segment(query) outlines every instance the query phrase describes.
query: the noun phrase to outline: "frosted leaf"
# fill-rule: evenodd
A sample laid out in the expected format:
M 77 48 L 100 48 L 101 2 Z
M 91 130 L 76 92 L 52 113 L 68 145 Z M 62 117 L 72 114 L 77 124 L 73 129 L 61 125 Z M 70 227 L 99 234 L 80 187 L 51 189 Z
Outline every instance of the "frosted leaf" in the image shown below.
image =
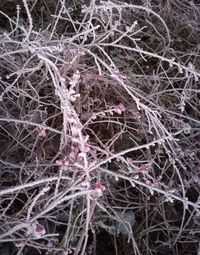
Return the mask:
M 117 222 L 116 226 L 116 230 L 118 234 L 127 235 L 132 232 L 131 227 L 133 227 L 135 223 L 135 214 L 132 210 L 128 210 L 128 211 L 120 213 L 120 216 L 124 222 L 125 223 Z
M 191 126 L 190 125 L 186 123 L 183 129 L 184 134 L 190 134 L 191 130 Z

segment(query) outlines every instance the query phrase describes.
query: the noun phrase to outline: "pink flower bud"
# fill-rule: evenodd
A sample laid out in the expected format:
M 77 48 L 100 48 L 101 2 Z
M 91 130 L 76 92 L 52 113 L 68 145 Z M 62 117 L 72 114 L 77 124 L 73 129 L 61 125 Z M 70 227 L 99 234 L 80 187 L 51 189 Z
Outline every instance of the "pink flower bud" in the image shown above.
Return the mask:
M 95 189 L 99 189 L 103 191 L 105 190 L 105 186 L 100 183 L 96 183 L 95 188 Z
M 37 238 L 42 237 L 44 234 L 45 236 L 46 231 L 44 227 L 42 225 L 36 224 L 33 229 L 34 231 L 33 235 Z
M 67 121 L 70 123 L 76 123 L 76 117 L 73 113 L 69 113 L 67 116 Z
M 95 197 L 97 197 L 98 198 L 102 196 L 104 191 L 105 191 L 105 186 L 104 185 L 100 183 L 96 183 L 95 188 L 95 195 L 94 193 Z
M 142 174 L 148 174 L 150 170 L 150 166 L 148 164 L 145 164 L 141 165 L 139 169 Z
M 45 231 L 43 226 L 39 225 L 35 227 L 37 228 L 34 230 L 38 233 L 44 233 Z
M 52 240 L 49 240 L 47 244 L 48 249 L 49 248 L 52 248 L 54 243 Z
M 88 152 L 90 151 L 90 147 L 86 144 L 85 143 L 83 150 L 83 152 L 87 153 Z
M 41 137 L 46 137 L 47 133 L 45 132 L 47 132 L 46 127 L 47 127 L 45 123 L 43 123 L 43 126 L 39 127 L 36 128 L 37 132 L 38 132 L 38 136 Z
M 79 134 L 78 127 L 75 125 L 71 127 L 71 132 L 73 137 L 78 138 L 79 136 Z
M 114 107 L 114 111 L 119 114 L 123 114 L 121 113 L 123 112 L 126 110 L 125 106 L 121 103 L 119 104 Z
M 126 160 L 128 164 L 132 164 L 133 162 L 133 160 L 131 158 L 127 157 Z
M 76 160 L 76 159 L 78 155 L 79 149 L 77 147 L 73 146 L 72 145 L 71 151 L 69 155 L 70 158 Z
M 152 187 L 156 187 L 156 183 L 152 181 L 148 180 L 145 181 L 148 186 Z
M 27 233 L 28 237 L 30 235 L 36 238 L 39 238 L 43 236 L 43 234 L 44 236 L 46 232 L 45 228 L 36 221 L 36 222 L 30 224 L 27 229 Z
M 78 162 L 81 162 L 84 158 L 84 153 L 79 153 L 77 159 Z
M 41 137 L 46 137 L 46 130 L 47 129 L 43 128 L 39 130 L 38 136 Z
M 63 170 L 67 170 L 68 168 L 69 163 L 66 159 L 66 157 L 64 158 L 62 158 L 58 160 L 56 160 L 56 164 L 62 168 Z
M 85 141 L 86 143 L 89 139 L 89 136 L 87 135 L 88 136 L 83 136 L 84 143 Z

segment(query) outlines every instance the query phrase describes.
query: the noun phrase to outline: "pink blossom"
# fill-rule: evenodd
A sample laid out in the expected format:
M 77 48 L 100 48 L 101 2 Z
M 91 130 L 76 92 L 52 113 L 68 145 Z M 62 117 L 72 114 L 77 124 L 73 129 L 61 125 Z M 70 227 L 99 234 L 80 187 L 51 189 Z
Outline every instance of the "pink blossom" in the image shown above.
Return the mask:
M 79 138 L 75 137 L 73 137 L 72 140 L 73 143 L 78 144 L 79 144 L 80 140 Z
M 105 190 L 105 186 L 104 185 L 100 183 L 96 183 L 95 188 L 96 189 L 101 189 L 103 192 Z
M 58 160 L 56 160 L 56 164 L 62 168 L 63 170 L 67 170 L 68 168 L 69 163 L 66 159 L 66 157 L 62 158 Z
M 76 123 L 76 117 L 73 113 L 69 113 L 67 116 L 67 121 L 70 123 Z
M 52 248 L 54 243 L 52 240 L 49 240 L 47 244 L 48 249 L 49 248 Z
M 84 153 L 79 153 L 77 159 L 78 162 L 81 162 L 82 161 L 84 157 Z
M 89 139 L 89 136 L 87 135 L 85 136 L 83 136 L 84 143 L 85 141 L 86 143 Z
M 44 227 L 42 225 L 38 224 L 37 223 L 34 227 L 33 225 L 33 232 L 34 230 L 33 235 L 37 238 L 39 238 L 43 236 L 44 234 L 45 236 L 46 231 Z
M 86 153 L 90 151 L 90 147 L 86 145 L 84 145 L 83 150 L 83 151 L 78 154 L 78 161 L 81 161 L 83 158 L 84 160 L 84 158 L 86 154 Z
M 155 187 L 156 185 L 156 183 L 150 180 L 147 180 L 145 181 L 147 185 L 151 187 Z
M 78 156 L 79 148 L 78 148 L 74 146 L 72 146 L 71 151 L 69 155 L 70 158 L 76 160 L 77 156 Z
M 132 164 L 133 162 L 133 160 L 131 158 L 127 157 L 126 160 L 128 164 Z
M 126 110 L 125 106 L 121 103 L 120 103 L 114 107 L 114 111 L 119 114 L 123 114 L 121 113 L 123 112 Z
M 75 125 L 74 124 L 71 128 L 71 132 L 73 137 L 78 138 L 79 136 L 79 131 L 77 126 Z
M 95 166 L 97 162 L 95 162 L 97 161 L 93 159 L 89 159 L 88 162 L 89 167 L 91 167 Z
M 46 137 L 46 129 L 42 128 L 41 130 L 40 128 L 39 134 L 38 132 L 39 137 Z
M 36 222 L 30 224 L 30 225 L 27 229 L 27 233 L 28 237 L 30 235 L 36 238 L 39 238 L 43 236 L 44 234 L 45 236 L 46 231 L 44 227 L 36 221 Z
M 96 183 L 95 188 L 95 193 L 96 191 L 95 196 L 98 198 L 102 196 L 104 191 L 105 191 L 105 186 L 104 185 L 100 183 Z
M 90 151 L 90 147 L 86 144 L 83 146 L 83 152 L 85 152 L 86 153 Z
M 139 169 L 142 174 L 148 174 L 150 170 L 150 166 L 148 164 L 145 164 L 141 165 Z
M 47 133 L 46 132 L 46 124 L 42 124 L 44 125 L 40 127 L 37 127 L 38 136 L 41 137 L 46 137 Z
M 44 235 L 46 231 L 45 230 L 43 226 L 39 225 L 37 225 L 35 229 L 36 232 L 40 234 Z

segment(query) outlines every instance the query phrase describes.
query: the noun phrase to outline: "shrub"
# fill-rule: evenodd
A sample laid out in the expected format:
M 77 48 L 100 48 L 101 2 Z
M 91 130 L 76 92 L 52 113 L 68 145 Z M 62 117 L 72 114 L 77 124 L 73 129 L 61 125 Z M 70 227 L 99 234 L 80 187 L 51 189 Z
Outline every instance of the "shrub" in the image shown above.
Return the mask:
M 23 0 L 21 5 L 16 5 L 16 13 L 13 17 L 4 11 L 0 11 L 1 17 L 8 26 L 1 32 L 0 49 L 1 78 L 0 83 L 0 137 L 1 143 L 0 154 L 1 205 L 0 214 L 0 239 L 2 254 L 82 254 L 170 254 L 197 254 L 199 240 L 198 233 L 199 209 L 199 174 L 200 170 L 199 151 L 200 147 L 199 138 L 199 34 L 199 5 L 191 2 L 176 0 L 158 4 L 156 0 L 143 4 L 139 0 L 136 4 L 111 1 L 66 2 L 62 0 L 45 2 Z M 10 251 L 3 251 L 8 242 Z

